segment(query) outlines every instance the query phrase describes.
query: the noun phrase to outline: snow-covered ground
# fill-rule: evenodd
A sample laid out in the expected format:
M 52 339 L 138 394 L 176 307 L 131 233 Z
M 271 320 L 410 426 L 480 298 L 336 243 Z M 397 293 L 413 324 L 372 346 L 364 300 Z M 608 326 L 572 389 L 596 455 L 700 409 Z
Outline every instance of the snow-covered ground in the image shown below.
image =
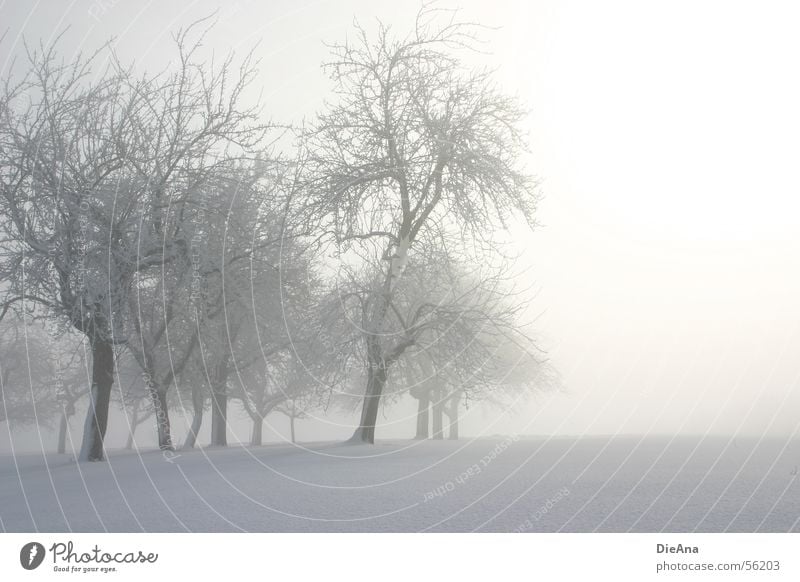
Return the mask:
M 800 440 L 684 437 L 544 438 L 497 437 L 476 440 L 380 442 L 373 447 L 320 444 L 298 447 L 287 445 L 180 451 L 170 460 L 159 452 L 110 452 L 108 462 L 77 465 L 58 455 L 0 456 L 0 529 L 7 531 L 466 531 L 800 531 Z

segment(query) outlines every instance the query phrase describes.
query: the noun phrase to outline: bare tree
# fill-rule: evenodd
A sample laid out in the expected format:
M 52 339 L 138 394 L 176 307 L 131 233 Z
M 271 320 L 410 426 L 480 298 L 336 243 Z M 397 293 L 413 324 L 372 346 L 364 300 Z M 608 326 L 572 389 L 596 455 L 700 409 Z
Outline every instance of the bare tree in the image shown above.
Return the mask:
M 268 367 L 267 377 L 256 392 L 256 400 L 249 398 L 243 400 L 243 404 L 254 423 L 253 438 L 251 444 L 260 445 L 263 420 L 270 413 L 274 411 L 284 415 L 289 421 L 291 443 L 296 442 L 295 420 L 307 417 L 308 412 L 316 406 L 322 385 L 319 378 L 324 375 L 325 361 L 317 358 L 307 342 L 299 343 L 297 334 L 290 347 L 280 352 L 280 359 Z
M 50 356 L 50 346 L 51 340 L 39 325 L 27 324 L 22 318 L 6 318 L 0 325 L 0 420 L 22 426 L 34 424 L 49 426 L 59 409 L 58 395 L 52 384 L 56 374 L 54 363 Z
M 297 398 L 293 398 L 284 402 L 276 407 L 275 410 L 284 415 L 289 420 L 290 430 L 290 442 L 294 444 L 297 442 L 296 433 L 296 420 L 307 418 L 308 414 L 308 405 L 299 404 Z
M 112 391 L 112 399 L 126 416 L 129 430 L 125 446 L 128 450 L 132 449 L 135 442 L 135 434 L 139 426 L 155 415 L 156 411 L 152 403 L 151 392 L 148 388 L 146 378 L 139 368 L 139 363 L 129 354 L 120 354 L 117 359 L 117 372 L 119 389 Z
M 414 342 L 396 363 L 392 375 L 394 380 L 387 388 L 390 403 L 407 392 L 417 400 L 418 408 L 415 438 L 458 438 L 459 408 L 472 402 L 485 401 L 500 404 L 523 399 L 528 393 L 549 388 L 550 367 L 544 354 L 526 332 L 530 325 L 525 325 L 522 316 L 530 303 L 521 299 L 526 293 L 514 289 L 505 265 L 492 267 L 482 264 L 468 269 L 468 262 L 460 263 L 439 253 L 430 253 L 426 259 L 431 263 L 419 265 L 416 260 L 410 261 L 393 301 L 396 323 L 388 329 L 414 338 Z M 445 416 L 450 422 L 445 427 Z
M 437 25 L 441 12 L 425 8 L 419 13 L 414 31 L 406 38 L 396 38 L 381 24 L 374 41 L 359 27 L 356 42 L 336 45 L 327 68 L 335 85 L 336 99 L 306 135 L 314 195 L 309 207 L 325 218 L 329 238 L 348 264 L 363 262 L 370 272 L 369 285 L 352 294 L 363 316 L 359 318 L 367 376 L 360 423 L 351 440 L 372 443 L 380 401 L 392 366 L 417 340 L 412 320 L 400 324 L 407 332 L 388 332 L 397 316 L 398 289 L 407 266 L 424 242 L 453 252 L 472 243 L 494 248 L 493 232 L 515 213 L 532 223 L 535 204 L 534 180 L 520 168 L 526 145 L 519 125 L 525 114 L 513 99 L 496 90 L 489 72 L 466 69 L 455 55 L 474 41 L 475 28 L 451 18 Z
M 0 324 L 0 419 L 21 426 L 32 424 L 49 427 L 54 418 L 58 418 L 57 441 L 56 449 L 59 454 L 65 453 L 70 418 L 76 414 L 78 404 L 88 392 L 86 350 L 85 343 L 68 329 L 46 328 L 40 322 L 28 321 L 23 317 L 6 317 Z
M 57 55 L 56 45 L 27 53 L 29 70 L 18 79 L 10 73 L 3 81 L 0 117 L 0 176 L 3 240 L 2 276 L 10 285 L 4 290 L 3 313 L 13 306 L 35 304 L 40 311 L 65 320 L 86 336 L 92 351 L 91 397 L 80 456 L 81 460 L 101 460 L 114 372 L 114 345 L 125 341 L 124 313 L 134 279 L 139 274 L 188 253 L 188 241 L 182 230 L 182 212 L 198 187 L 213 177 L 218 165 L 261 149 L 267 127 L 258 121 L 258 108 L 243 105 L 243 94 L 255 74 L 249 57 L 237 68 L 231 55 L 215 68 L 198 60 L 201 42 L 189 42 L 190 28 L 176 35 L 177 59 L 175 70 L 154 76 L 138 76 L 112 58 L 110 65 L 102 65 L 99 52 L 64 64 Z
M 196 347 L 198 335 L 189 300 L 190 293 L 188 260 L 175 260 L 172 264 L 164 265 L 160 271 L 141 274 L 136 280 L 135 291 L 130 297 L 128 315 L 133 333 L 129 334 L 127 346 L 143 373 L 146 388 L 150 398 L 150 411 L 155 415 L 159 449 L 164 450 L 173 450 L 168 399 L 169 390 L 189 361 Z M 141 418 L 143 414 L 137 414 L 135 418 Z
M 192 211 L 195 234 L 192 238 L 192 266 L 196 287 L 193 293 L 199 342 L 199 359 L 211 401 L 212 445 L 226 446 L 228 400 L 231 396 L 241 399 L 253 420 L 262 419 L 276 402 L 268 388 L 270 367 L 291 347 L 290 328 L 303 318 L 293 316 L 303 311 L 295 306 L 303 295 L 303 283 L 307 278 L 307 263 L 303 256 L 305 249 L 297 244 L 299 233 L 289 219 L 296 186 L 295 165 L 281 160 L 262 160 L 252 164 L 242 164 L 228 168 L 224 176 L 213 187 L 202 192 L 202 206 Z M 195 425 L 199 430 L 204 398 L 199 392 L 195 394 Z
M 198 349 L 194 350 L 190 360 L 180 375 L 177 383 L 179 394 L 188 392 L 192 415 L 189 430 L 183 445 L 184 449 L 191 449 L 195 447 L 201 428 L 210 390 L 207 382 L 198 341 Z
M 272 354 L 268 361 L 261 361 L 251 367 L 240 378 L 232 392 L 231 396 L 238 399 L 252 422 L 252 428 L 250 444 L 256 446 L 261 445 L 263 441 L 263 424 L 267 416 L 282 404 L 291 399 L 297 387 L 290 384 L 288 380 L 291 355 L 288 350 L 282 350 L 276 354 Z
M 459 424 L 461 408 L 479 404 L 489 405 L 513 412 L 532 395 L 560 389 L 561 383 L 557 372 L 541 351 L 527 338 L 522 334 L 490 335 L 482 333 L 456 352 L 450 354 L 449 359 L 437 361 L 436 356 L 446 356 L 442 349 L 426 351 L 418 356 L 422 361 L 420 366 L 424 371 L 420 381 L 408 391 L 420 402 L 417 418 L 417 438 L 447 438 L 454 440 L 459 439 Z M 431 406 L 431 415 L 423 408 L 423 402 Z M 449 423 L 445 428 L 445 417 Z
M 88 393 L 89 380 L 90 376 L 87 364 L 87 347 L 82 339 L 76 342 L 73 334 L 63 333 L 54 347 L 56 372 L 55 385 L 56 396 L 60 410 L 57 446 L 57 452 L 63 455 L 66 451 L 66 444 L 70 420 L 77 412 L 76 406 Z
M 211 446 L 227 446 L 227 419 L 230 382 L 236 369 L 243 369 L 254 362 L 247 332 L 248 325 L 252 323 L 252 313 L 248 310 L 249 282 L 248 260 L 241 246 L 246 229 L 238 229 L 237 221 L 246 216 L 237 212 L 230 220 L 234 227 L 228 233 L 228 196 L 221 196 L 207 203 L 204 229 L 209 237 L 195 248 L 198 263 L 195 268 L 201 283 L 195 306 L 197 315 L 195 319 L 198 335 L 198 357 L 193 363 L 201 368 L 193 374 L 202 376 L 210 398 L 211 414 Z M 202 417 L 206 395 L 199 392 L 194 395 L 196 427 L 186 445 L 193 445 Z
M 144 393 L 144 397 L 136 397 L 130 394 L 126 399 L 127 406 L 123 409 L 128 416 L 128 420 L 130 429 L 126 440 L 125 449 L 132 450 L 135 440 L 135 434 L 138 427 L 144 422 L 154 415 L 154 411 L 151 405 L 150 396 Z

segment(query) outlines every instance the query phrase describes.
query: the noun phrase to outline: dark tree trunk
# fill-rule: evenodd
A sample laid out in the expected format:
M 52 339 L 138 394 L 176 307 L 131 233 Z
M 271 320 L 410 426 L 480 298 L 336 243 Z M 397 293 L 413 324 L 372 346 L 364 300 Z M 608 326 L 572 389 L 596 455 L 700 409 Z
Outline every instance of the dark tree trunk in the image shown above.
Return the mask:
M 418 408 L 416 430 L 416 439 L 425 439 L 429 438 L 430 410 L 430 391 L 425 391 L 420 394 L 418 401 Z
M 295 429 L 295 421 L 296 417 L 293 409 L 292 413 L 293 412 L 290 416 L 290 429 L 291 441 L 292 443 L 296 443 Z
M 202 388 L 194 387 L 192 391 L 193 411 L 193 419 L 187 436 L 184 444 L 184 448 L 191 449 L 195 446 L 202 423 L 204 410 L 205 398 Z
M 258 446 L 262 445 L 263 423 L 263 418 L 254 418 L 253 421 L 253 425 L 251 435 L 251 439 L 250 444 L 254 446 Z
M 349 441 L 356 444 L 361 443 L 374 444 L 375 428 L 379 409 L 380 399 L 386 383 L 387 375 L 386 365 L 382 362 L 378 365 L 369 369 L 368 380 L 363 403 L 361 419 L 358 427 Z
M 60 417 L 58 439 L 58 446 L 57 450 L 58 454 L 64 454 L 66 445 L 66 436 L 68 428 L 68 418 L 66 410 L 63 410 Z
M 227 351 L 216 366 L 214 371 L 213 382 L 211 386 L 211 446 L 227 446 L 227 410 L 228 398 L 226 381 L 227 383 L 229 361 L 231 354 Z
M 111 391 L 114 375 L 114 355 L 112 342 L 100 339 L 92 339 L 92 385 L 90 393 L 90 401 L 85 424 L 82 445 L 79 460 L 84 461 L 102 461 L 104 457 L 104 450 L 103 441 L 107 426 Z
M 227 446 L 227 394 L 224 386 L 212 389 L 211 396 L 212 410 L 211 443 L 212 446 Z
M 366 346 L 368 370 L 368 379 L 364 397 L 359 425 L 348 442 L 354 444 L 374 444 L 375 429 L 381 396 L 388 377 L 388 363 L 384 357 L 378 336 L 374 334 L 367 335 Z M 393 273 L 391 269 L 384 284 L 384 291 L 379 297 L 371 318 L 371 324 L 367 327 L 378 330 L 389 308 L 392 278 Z

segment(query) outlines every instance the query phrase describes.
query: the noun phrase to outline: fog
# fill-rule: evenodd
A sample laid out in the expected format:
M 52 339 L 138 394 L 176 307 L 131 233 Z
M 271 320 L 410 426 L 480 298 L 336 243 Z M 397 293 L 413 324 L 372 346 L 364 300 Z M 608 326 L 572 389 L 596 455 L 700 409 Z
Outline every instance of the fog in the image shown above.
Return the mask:
M 463 414 L 461 436 L 687 434 L 796 436 L 800 406 L 800 301 L 800 175 L 795 171 L 800 154 L 800 80 L 795 71 L 800 42 L 796 29 L 797 8 L 788 2 L 729 4 L 682 1 L 660 4 L 625 1 L 482 2 L 462 0 L 463 18 L 497 28 L 488 32 L 487 55 L 475 57 L 476 63 L 495 67 L 503 85 L 529 106 L 530 168 L 542 181 L 535 232 L 514 225 L 520 282 L 534 297 L 529 310 L 541 345 L 564 381 L 561 393 L 537 395 L 512 410 L 474 406 Z M 111 37 L 119 58 L 153 72 L 165 67 L 161 59 L 175 29 L 215 11 L 219 24 L 208 36 L 205 48 L 217 54 L 256 47 L 265 111 L 276 120 L 299 122 L 321 108 L 330 87 L 319 65 L 328 53 L 324 44 L 350 35 L 354 16 L 366 26 L 377 17 L 401 30 L 412 24 L 418 4 L 379 1 L 194 3 L 73 2 L 68 5 L 11 0 L 0 7 L 7 36 L 0 46 L 0 68 L 5 72 L 22 50 L 22 42 L 52 41 L 64 29 L 63 47 L 90 52 Z M 301 442 L 347 439 L 358 415 L 332 411 L 296 423 Z M 378 438 L 412 438 L 416 406 L 409 398 L 379 416 Z M 36 450 L 55 437 L 34 428 L 13 434 L 0 429 L 0 449 Z M 235 410 L 230 415 L 230 442 L 248 442 L 249 422 Z M 288 420 L 268 418 L 263 440 L 277 442 L 288 439 Z M 126 433 L 122 416 L 111 416 L 108 447 L 122 447 Z M 137 445 L 153 446 L 156 437 L 148 423 L 137 432 Z M 186 434 L 191 403 L 187 403 L 187 417 L 175 412 L 175 432 Z M 80 422 L 76 418 L 70 431 L 77 444 L 80 439 Z

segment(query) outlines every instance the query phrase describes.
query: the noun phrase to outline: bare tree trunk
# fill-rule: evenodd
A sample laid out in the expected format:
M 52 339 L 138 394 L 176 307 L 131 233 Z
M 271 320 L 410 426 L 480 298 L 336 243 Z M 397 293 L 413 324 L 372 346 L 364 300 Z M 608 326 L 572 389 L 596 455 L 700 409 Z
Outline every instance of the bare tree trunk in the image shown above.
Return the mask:
M 258 446 L 262 445 L 263 422 L 264 422 L 263 418 L 253 418 L 253 425 L 251 435 L 251 439 L 250 444 L 253 446 Z
M 291 441 L 293 444 L 296 443 L 295 426 L 295 421 L 296 417 L 294 413 L 294 410 L 292 410 L 292 414 L 290 416 L 290 429 Z
M 438 393 L 434 395 L 434 401 L 432 407 L 433 416 L 432 425 L 432 438 L 438 440 L 443 439 L 443 424 L 444 404 L 442 403 Z
M 444 404 L 442 401 L 442 391 L 438 384 L 437 377 L 437 373 L 431 361 L 426 357 L 422 357 L 419 361 L 423 371 L 424 376 L 423 381 L 426 388 L 428 401 L 432 410 L 429 414 L 432 416 L 432 431 L 431 438 L 436 439 L 443 439 L 443 422 Z
M 366 340 L 366 344 L 368 371 L 368 378 L 359 425 L 348 442 L 355 444 L 365 443 L 374 444 L 374 436 L 381 396 L 387 380 L 388 370 L 377 335 L 369 335 Z M 372 315 L 372 329 L 378 329 L 388 310 L 390 298 L 389 296 L 394 273 L 391 268 L 385 283 L 385 292 L 380 296 L 379 301 Z
M 211 446 L 227 446 L 227 396 L 224 386 L 213 388 L 211 392 L 212 413 L 211 442 Z
M 430 391 L 425 391 L 420 394 L 418 401 L 418 408 L 415 439 L 425 439 L 429 438 L 430 411 Z
M 205 398 L 202 388 L 199 388 L 195 386 L 192 391 L 193 411 L 193 417 L 189 432 L 183 447 L 189 449 L 196 445 L 197 438 L 202 424 L 204 410 Z
M 355 444 L 360 443 L 374 444 L 375 427 L 377 420 L 380 400 L 387 378 L 387 373 L 385 365 L 382 361 L 379 365 L 374 367 L 370 367 L 359 426 L 348 441 Z
M 107 427 L 110 397 L 114 374 L 114 355 L 112 342 L 95 338 L 92 342 L 92 383 L 89 406 L 84 427 L 84 432 L 79 461 L 102 461 L 104 457 L 103 441 Z
M 160 450 L 174 450 L 171 435 L 171 431 L 168 406 L 167 401 L 167 394 L 158 386 L 154 386 L 150 391 L 155 413 L 158 442 Z
M 459 409 L 461 397 L 461 393 L 457 393 L 451 398 L 448 414 L 450 421 L 448 438 L 451 440 L 459 440 Z
M 448 438 L 451 440 L 459 440 L 459 421 L 458 414 L 457 410 L 452 418 L 451 416 L 451 421 L 449 429 L 449 434 Z
M 58 446 L 57 450 L 58 454 L 65 454 L 66 436 L 68 428 L 68 418 L 66 410 L 62 410 L 62 413 L 60 417 L 58 439 Z
M 136 429 L 138 425 L 138 419 L 135 414 L 134 416 L 127 439 L 125 447 L 127 450 L 131 450 L 133 448 L 134 436 Z

